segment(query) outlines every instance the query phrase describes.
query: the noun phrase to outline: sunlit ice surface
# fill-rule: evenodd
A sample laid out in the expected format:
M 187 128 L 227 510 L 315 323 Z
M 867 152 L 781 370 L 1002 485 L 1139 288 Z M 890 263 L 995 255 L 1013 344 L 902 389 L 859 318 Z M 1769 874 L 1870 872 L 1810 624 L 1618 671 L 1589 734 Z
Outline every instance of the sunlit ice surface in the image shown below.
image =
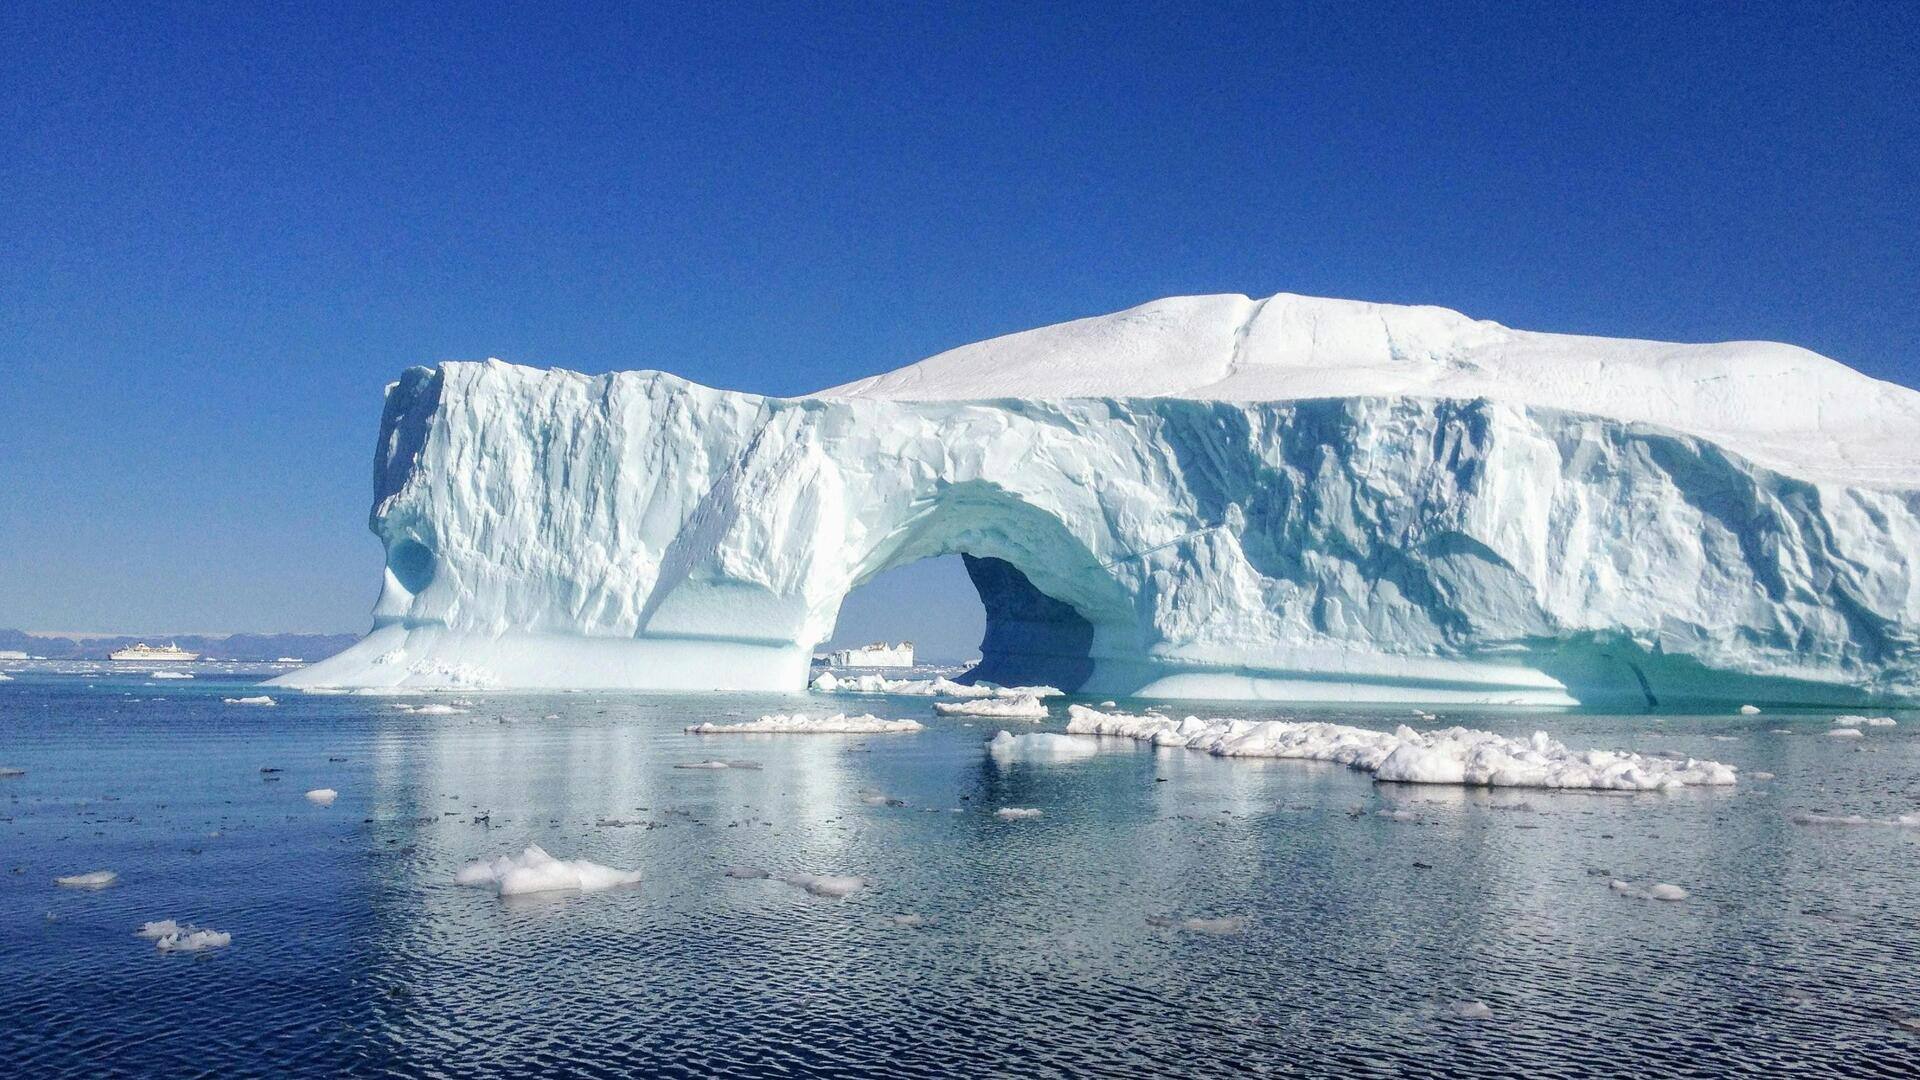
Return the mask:
M 0 780 L 0 1071 L 13 1076 L 322 1075 L 1204 1075 L 1299 1072 L 1346 1075 L 1903 1074 L 1920 1053 L 1920 829 L 1891 824 L 1920 806 L 1920 714 L 1834 739 L 1834 711 L 1669 716 L 1502 712 L 1159 706 L 1176 715 L 1322 719 L 1383 730 L 1461 725 L 1523 738 L 1541 729 L 1569 746 L 1708 758 L 1738 767 L 1734 786 L 1627 794 L 1389 784 L 1335 763 L 1230 758 L 1101 738 L 1098 753 L 997 759 L 985 750 L 1001 721 L 935 714 L 930 698 L 454 693 L 392 698 L 274 692 L 274 709 L 224 704 L 261 693 L 257 671 L 196 669 L 195 680 L 156 681 L 137 673 L 41 666 L 0 685 L 0 766 L 25 771 Z M 454 883 L 462 867 L 533 846 L 640 877 L 600 891 L 507 896 Z M 904 735 L 700 735 L 682 729 L 799 709 L 917 719 L 926 730 Z M 163 918 L 232 935 L 223 948 L 168 954 L 135 932 Z M 57 876 L 116 871 L 107 888 L 59 888 Z M 1051 701 L 1051 718 L 1015 733 L 1063 731 L 1066 703 Z M 1654 882 L 1685 890 L 1677 903 L 1644 896 Z

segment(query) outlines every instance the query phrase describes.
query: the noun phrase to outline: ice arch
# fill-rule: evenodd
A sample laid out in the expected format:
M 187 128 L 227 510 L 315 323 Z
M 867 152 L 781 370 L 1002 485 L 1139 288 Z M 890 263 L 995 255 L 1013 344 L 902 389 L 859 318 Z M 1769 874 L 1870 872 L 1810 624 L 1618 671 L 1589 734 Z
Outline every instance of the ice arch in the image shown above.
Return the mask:
M 980 646 L 982 661 L 963 681 L 987 680 L 1005 685 L 1050 685 L 1071 691 L 1083 687 L 1093 675 L 1096 638 L 1123 639 L 1132 623 L 1132 607 L 1120 582 L 1057 517 L 992 485 L 977 482 L 947 485 L 900 516 L 900 524 L 855 564 L 846 586 L 831 602 L 834 615 L 846 593 L 887 571 L 926 558 L 960 554 L 985 611 L 985 631 Z

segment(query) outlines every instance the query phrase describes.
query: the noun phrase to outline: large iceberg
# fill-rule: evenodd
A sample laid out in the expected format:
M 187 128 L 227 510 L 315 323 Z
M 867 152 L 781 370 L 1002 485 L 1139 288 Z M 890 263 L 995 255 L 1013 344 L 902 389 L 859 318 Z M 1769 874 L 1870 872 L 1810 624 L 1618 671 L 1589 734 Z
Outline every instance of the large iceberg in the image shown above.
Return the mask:
M 977 679 L 1114 696 L 1528 704 L 1883 703 L 1920 701 L 1920 398 L 1800 348 L 1766 342 L 1685 345 L 1522 332 L 1446 310 L 1285 296 L 1184 297 L 962 347 L 889 373 L 791 400 L 716 390 L 652 370 L 589 376 L 488 361 L 410 369 L 387 391 L 370 525 L 386 547 L 386 571 L 370 635 L 342 654 L 275 680 L 291 685 L 803 690 L 812 648 L 829 635 L 846 592 L 892 566 L 960 552 L 988 613 Z

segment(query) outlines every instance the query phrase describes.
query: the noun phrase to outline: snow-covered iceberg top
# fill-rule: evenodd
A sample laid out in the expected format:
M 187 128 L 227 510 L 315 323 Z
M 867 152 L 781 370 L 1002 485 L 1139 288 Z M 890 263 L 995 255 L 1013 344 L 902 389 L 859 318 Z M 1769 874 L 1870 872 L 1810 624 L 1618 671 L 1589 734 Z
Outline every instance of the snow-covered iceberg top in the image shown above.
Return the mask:
M 1227 757 L 1289 758 L 1331 762 L 1368 772 L 1381 781 L 1479 786 L 1646 791 L 1695 786 L 1722 786 L 1737 783 L 1735 768 L 1714 761 L 1694 759 L 1674 760 L 1626 752 L 1570 750 L 1541 731 L 1526 741 L 1459 727 L 1421 733 L 1403 725 L 1391 733 L 1325 722 L 1261 721 L 1128 715 L 1069 705 L 1068 733 L 1124 737 L 1169 747 L 1182 747 Z
M 822 717 L 810 717 L 802 713 L 764 715 L 756 720 L 736 723 L 705 722 L 685 727 L 685 732 L 701 734 L 762 734 L 781 733 L 804 734 L 856 734 L 909 733 L 923 730 L 923 725 L 911 719 L 885 719 L 869 714 L 854 716 L 839 714 Z
M 1244 403 L 1372 396 L 1491 401 L 1580 413 L 1698 433 L 1789 468 L 1914 485 L 1920 396 L 1797 346 L 1761 341 L 1690 344 L 1520 331 L 1441 307 L 1374 303 L 1281 293 L 1261 300 L 1234 294 L 1172 297 L 1108 315 L 1085 318 L 968 344 L 889 372 L 821 391 L 819 397 L 897 401 L 1157 397 Z

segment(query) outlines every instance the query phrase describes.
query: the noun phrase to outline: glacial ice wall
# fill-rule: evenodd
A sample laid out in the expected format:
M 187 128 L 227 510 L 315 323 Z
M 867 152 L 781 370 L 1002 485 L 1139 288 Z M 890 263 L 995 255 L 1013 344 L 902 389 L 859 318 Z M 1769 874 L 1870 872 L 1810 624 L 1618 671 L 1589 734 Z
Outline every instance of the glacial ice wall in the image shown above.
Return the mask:
M 809 398 L 783 399 L 719 391 L 654 371 L 593 376 L 489 362 L 410 369 L 388 392 L 371 525 L 388 550 L 372 634 L 342 655 L 282 678 L 303 685 L 449 685 L 801 690 L 813 646 L 829 634 L 844 594 L 877 573 L 919 558 L 962 552 L 989 614 L 981 676 L 1114 695 L 1315 700 L 1661 705 L 1725 701 L 1857 703 L 1920 700 L 1920 397 L 1789 346 L 1679 346 L 1522 333 L 1445 311 L 1293 298 L 1191 297 L 990 342 Z M 986 397 L 1016 386 L 1024 364 L 1033 395 Z

